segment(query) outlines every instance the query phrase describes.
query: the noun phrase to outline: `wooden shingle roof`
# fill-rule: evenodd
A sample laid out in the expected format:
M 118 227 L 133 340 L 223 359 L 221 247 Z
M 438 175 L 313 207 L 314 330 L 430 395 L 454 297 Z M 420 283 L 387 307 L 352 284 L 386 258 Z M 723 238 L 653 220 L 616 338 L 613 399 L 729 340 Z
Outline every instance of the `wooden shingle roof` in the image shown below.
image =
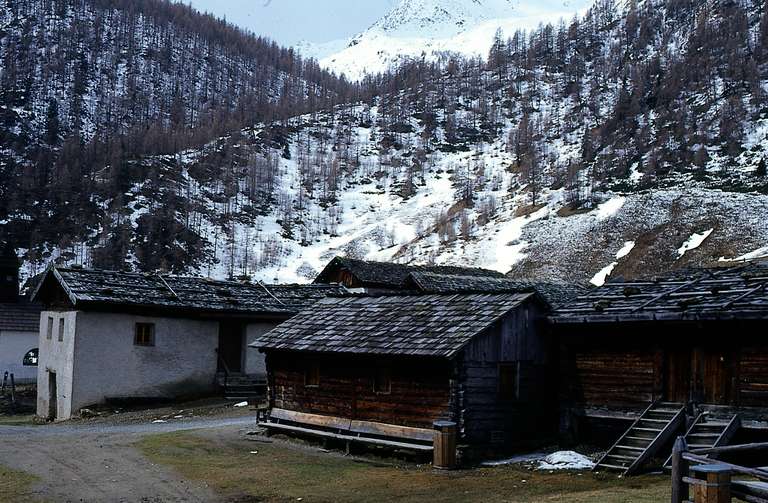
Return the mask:
M 329 298 L 321 300 L 271 331 L 259 337 L 251 346 L 265 349 L 341 353 L 413 356 L 451 357 L 463 348 L 472 338 L 486 330 L 498 320 L 534 295 L 530 293 L 502 293 L 493 294 L 431 295 Z
M 114 306 L 156 308 L 171 310 L 230 313 L 247 315 L 260 314 L 293 314 L 329 295 L 342 295 L 346 290 L 342 287 L 327 285 L 271 285 L 216 281 L 204 278 L 184 277 L 96 270 L 52 268 L 32 295 L 45 302 L 49 289 L 59 287 L 64 291 L 69 302 L 74 306 L 80 308 Z
M 16 303 L 0 303 L 0 331 L 31 332 L 38 332 L 40 319 L 41 306 L 23 301 Z
M 496 271 L 478 268 L 447 266 L 410 265 L 394 263 L 369 261 L 340 257 L 335 257 L 316 278 L 314 283 L 330 283 L 336 271 L 343 269 L 355 276 L 358 280 L 367 285 L 386 288 L 403 289 L 410 274 L 416 272 L 425 272 L 446 275 L 454 275 L 503 278 L 503 274 Z
M 604 322 L 660 320 L 731 319 L 768 319 L 768 263 L 763 261 L 734 266 L 682 271 L 652 280 L 627 282 L 623 281 L 610 282 L 558 307 L 550 319 L 557 323 Z
M 446 275 L 429 272 L 414 272 L 409 276 L 414 288 L 423 293 L 443 294 L 448 293 L 510 293 L 535 292 L 551 306 L 560 304 L 585 293 L 587 289 L 576 285 L 557 283 L 535 282 L 515 280 L 507 277 L 500 277 Z

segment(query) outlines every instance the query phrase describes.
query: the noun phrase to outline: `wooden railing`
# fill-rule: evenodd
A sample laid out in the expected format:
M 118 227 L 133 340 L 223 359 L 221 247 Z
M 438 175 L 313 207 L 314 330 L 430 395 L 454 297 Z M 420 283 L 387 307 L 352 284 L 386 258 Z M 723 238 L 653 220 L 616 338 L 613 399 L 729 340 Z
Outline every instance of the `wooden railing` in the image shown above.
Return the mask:
M 767 489 L 759 484 L 768 482 L 768 470 L 759 468 L 747 467 L 723 462 L 707 456 L 714 455 L 768 451 L 768 443 L 757 443 L 689 450 L 683 437 L 678 437 L 673 447 L 672 462 L 672 490 L 671 503 L 682 503 L 690 500 L 695 503 L 730 501 L 732 497 L 751 503 L 768 503 Z M 714 473 L 718 471 L 722 474 L 727 474 L 722 483 L 712 484 L 703 479 L 692 478 L 689 473 L 700 465 L 711 465 L 709 472 Z M 690 485 L 701 485 L 705 490 L 694 491 L 694 498 L 689 500 Z M 734 475 L 747 477 L 749 481 L 739 481 L 732 483 L 730 477 Z

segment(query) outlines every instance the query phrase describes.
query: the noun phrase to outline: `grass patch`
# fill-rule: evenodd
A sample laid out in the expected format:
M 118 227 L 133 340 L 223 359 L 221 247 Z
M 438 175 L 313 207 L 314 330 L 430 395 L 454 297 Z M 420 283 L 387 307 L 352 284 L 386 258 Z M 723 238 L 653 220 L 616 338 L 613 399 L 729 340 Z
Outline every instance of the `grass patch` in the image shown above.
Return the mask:
M 31 498 L 31 486 L 38 481 L 37 477 L 28 473 L 10 469 L 0 465 L 0 500 L 10 502 L 26 502 L 33 501 Z
M 5 426 L 33 426 L 41 424 L 35 421 L 35 414 L 29 414 L 27 415 L 0 415 L 0 425 Z
M 371 501 L 428 501 L 433 502 L 474 501 L 498 501 L 531 503 L 565 501 L 572 503 L 598 502 L 605 503 L 651 503 L 669 499 L 669 479 L 663 476 L 649 476 L 625 478 L 588 472 L 564 473 L 533 472 L 519 467 L 502 467 L 443 472 L 432 471 L 431 467 L 409 464 L 394 466 L 359 461 L 283 443 L 265 444 L 240 440 L 209 439 L 193 433 L 173 433 L 145 437 L 137 445 L 152 462 L 171 466 L 186 478 L 204 481 L 225 497 L 240 501 L 315 501 L 339 503 L 364 500 Z

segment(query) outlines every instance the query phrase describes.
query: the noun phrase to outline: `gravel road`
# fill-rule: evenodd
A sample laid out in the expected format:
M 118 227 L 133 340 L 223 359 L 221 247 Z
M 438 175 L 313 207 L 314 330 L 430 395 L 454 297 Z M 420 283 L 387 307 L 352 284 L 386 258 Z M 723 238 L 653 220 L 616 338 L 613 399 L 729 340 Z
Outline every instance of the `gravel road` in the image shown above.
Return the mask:
M 206 484 L 185 480 L 166 468 L 151 463 L 132 445 L 144 435 L 186 430 L 208 430 L 219 433 L 229 430 L 245 430 L 254 426 L 254 416 L 243 415 L 239 417 L 207 418 L 192 418 L 161 423 L 112 424 L 108 423 L 65 423 L 41 426 L 0 426 L 0 464 L 37 475 L 41 481 L 34 488 L 33 497 L 46 501 L 71 502 L 215 502 L 220 501 Z

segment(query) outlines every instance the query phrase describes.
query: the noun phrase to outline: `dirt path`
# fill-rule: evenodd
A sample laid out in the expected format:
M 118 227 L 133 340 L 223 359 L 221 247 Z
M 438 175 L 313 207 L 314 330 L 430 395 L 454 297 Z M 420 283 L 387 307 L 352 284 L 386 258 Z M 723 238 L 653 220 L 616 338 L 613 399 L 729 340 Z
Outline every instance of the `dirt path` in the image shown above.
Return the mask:
M 219 501 L 214 492 L 203 483 L 186 481 L 168 468 L 152 464 L 133 446 L 143 435 L 175 431 L 197 429 L 217 431 L 249 429 L 253 424 L 253 417 L 189 420 L 154 424 L 64 424 L 34 427 L 0 427 L 0 464 L 36 475 L 41 481 L 34 488 L 33 498 L 49 501 L 64 502 L 200 502 Z

